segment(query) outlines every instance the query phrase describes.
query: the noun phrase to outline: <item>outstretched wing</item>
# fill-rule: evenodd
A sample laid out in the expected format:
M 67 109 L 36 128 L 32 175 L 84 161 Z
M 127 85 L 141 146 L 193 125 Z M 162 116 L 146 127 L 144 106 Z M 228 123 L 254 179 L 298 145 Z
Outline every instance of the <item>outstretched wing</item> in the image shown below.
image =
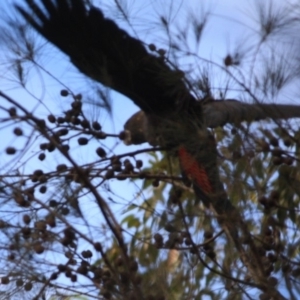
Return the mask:
M 261 104 L 263 103 L 251 104 L 245 103 L 235 100 L 222 100 L 220 101 L 211 101 L 203 106 L 203 112 L 204 122 L 207 127 L 213 128 L 224 125 L 228 123 L 233 124 L 239 124 L 244 121 L 251 122 L 265 119 L 270 118 L 276 120 L 283 119 L 300 118 L 300 105 L 270 104 Z
M 146 49 L 141 41 L 132 37 L 126 32 L 118 27 L 114 21 L 106 18 L 100 10 L 92 6 L 88 9 L 82 0 L 41 0 L 43 7 L 38 6 L 33 0 L 25 0 L 29 9 L 27 10 L 16 4 L 16 8 L 27 21 L 32 26 L 49 41 L 69 56 L 73 64 L 82 72 L 91 78 L 119 92 L 133 100 L 141 109 L 148 113 L 169 111 L 181 105 L 188 105 L 188 101 L 194 101 L 184 83 L 181 73 L 171 68 L 166 62 L 164 57 L 152 55 Z

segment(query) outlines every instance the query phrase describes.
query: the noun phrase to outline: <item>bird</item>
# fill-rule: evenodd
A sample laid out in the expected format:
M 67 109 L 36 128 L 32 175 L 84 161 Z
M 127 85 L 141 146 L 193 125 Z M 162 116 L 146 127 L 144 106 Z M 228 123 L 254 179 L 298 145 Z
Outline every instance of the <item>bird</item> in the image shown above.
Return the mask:
M 239 238 L 240 233 L 246 233 L 250 236 L 247 226 L 236 208 L 231 202 L 220 179 L 217 159 L 218 155 L 216 143 L 213 133 L 210 129 L 230 123 L 234 124 L 244 121 L 253 121 L 267 118 L 282 119 L 300 117 L 300 107 L 291 105 L 260 104 L 262 103 L 247 104 L 233 99 L 201 101 L 193 95 L 181 71 L 168 62 L 165 56 L 149 52 L 143 42 L 131 36 L 113 21 L 105 17 L 100 9 L 86 4 L 83 0 L 40 0 L 38 5 L 36 0 L 24 0 L 27 8 L 22 7 L 19 3 L 14 6 L 21 15 L 37 32 L 67 55 L 80 72 L 94 80 L 126 96 L 141 109 L 125 123 L 125 128 L 131 135 L 127 142 L 139 144 L 147 142 L 154 146 L 159 145 L 177 157 L 183 175 L 189 178 L 193 185 L 195 197 L 200 199 L 207 208 L 213 211 L 217 221 L 240 254 L 240 258 L 248 270 L 256 285 L 264 291 L 267 291 L 277 299 L 284 299 L 268 282 L 257 247 L 251 238 L 245 247 Z M 199 249 L 194 243 L 193 249 Z
M 35 0 L 24 0 L 26 4 L 26 9 L 19 4 L 15 4 L 15 8 L 30 25 L 47 40 L 67 55 L 80 72 L 109 88 L 113 89 L 129 98 L 139 107 L 140 111 L 135 114 L 125 123 L 124 128 L 130 134 L 126 144 L 141 144 L 147 142 L 154 146 L 159 145 L 176 155 L 183 174 L 192 181 L 196 197 L 200 198 L 207 207 L 213 207 L 217 214 L 221 215 L 234 209 L 226 194 L 225 190 L 220 178 L 217 162 L 217 149 L 213 134 L 210 129 L 230 123 L 236 124 L 245 121 L 253 121 L 267 118 L 284 119 L 300 116 L 299 106 L 289 105 L 261 104 L 247 104 L 233 99 L 200 101 L 191 93 L 182 71 L 172 65 L 164 55 L 150 52 L 142 41 L 130 35 L 112 20 L 106 17 L 99 8 L 86 5 L 83 0 L 40 0 L 38 5 Z
M 243 122 L 247 122 L 249 123 L 266 119 L 279 120 L 285 120 L 295 118 L 300 118 L 300 105 L 284 104 L 275 104 L 271 103 L 267 104 L 261 103 L 252 104 L 239 101 L 234 99 L 218 100 L 211 99 L 203 104 L 203 122 L 207 128 L 213 128 L 222 127 L 227 124 L 235 125 L 239 125 Z M 139 110 L 130 117 L 124 124 L 124 129 L 127 133 L 127 137 L 124 141 L 125 144 L 130 145 L 130 144 L 139 145 L 147 142 L 154 146 L 158 146 L 154 139 L 154 138 L 148 135 L 147 122 L 147 117 L 143 110 Z

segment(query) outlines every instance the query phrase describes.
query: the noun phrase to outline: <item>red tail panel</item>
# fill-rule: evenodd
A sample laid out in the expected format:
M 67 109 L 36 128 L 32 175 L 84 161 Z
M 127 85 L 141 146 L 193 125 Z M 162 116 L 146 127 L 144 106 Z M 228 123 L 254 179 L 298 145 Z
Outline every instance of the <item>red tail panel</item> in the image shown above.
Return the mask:
M 181 166 L 181 167 L 183 171 L 193 182 L 195 184 L 200 188 L 201 188 L 204 193 L 209 194 L 213 192 L 211 184 L 206 171 L 204 168 L 183 146 L 181 148 L 180 146 L 178 153 Z

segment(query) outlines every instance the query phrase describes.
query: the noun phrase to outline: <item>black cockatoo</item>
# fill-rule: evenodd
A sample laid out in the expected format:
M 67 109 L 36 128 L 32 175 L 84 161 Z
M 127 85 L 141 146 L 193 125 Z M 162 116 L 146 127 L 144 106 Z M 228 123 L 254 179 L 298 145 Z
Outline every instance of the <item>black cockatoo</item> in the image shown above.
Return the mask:
M 262 104 L 251 104 L 243 103 L 239 101 L 231 99 L 221 100 L 211 100 L 202 102 L 202 112 L 203 124 L 209 128 L 214 128 L 228 124 L 239 125 L 244 121 L 251 122 L 269 118 L 274 120 L 296 118 L 300 117 L 300 105 Z M 147 142 L 154 145 L 158 144 L 154 139 L 154 138 L 148 135 L 147 115 L 141 110 L 131 116 L 124 125 L 124 128 L 128 133 L 125 143 L 138 145 Z
M 114 21 L 107 19 L 99 9 L 85 4 L 83 0 L 44 0 L 38 1 L 24 0 L 27 4 L 27 8 L 16 5 L 17 9 L 30 25 L 49 41 L 70 57 L 73 64 L 83 73 L 93 79 L 121 93 L 131 99 L 142 111 L 134 115 L 125 125 L 125 129 L 131 132 L 131 143 L 139 144 L 147 141 L 151 144 L 162 146 L 177 154 L 183 173 L 191 179 L 196 195 L 203 200 L 206 205 L 212 205 L 215 211 L 220 214 L 233 207 L 227 197 L 220 179 L 217 164 L 217 152 L 214 138 L 207 128 L 220 126 L 228 122 L 237 123 L 246 120 L 251 121 L 268 117 L 275 118 L 281 118 L 300 117 L 300 110 L 299 106 L 277 105 L 252 105 L 233 100 L 223 101 L 197 101 L 188 88 L 185 82 L 181 71 L 176 69 L 169 64 L 163 55 L 154 55 L 148 52 L 143 42 L 133 37 L 118 27 Z

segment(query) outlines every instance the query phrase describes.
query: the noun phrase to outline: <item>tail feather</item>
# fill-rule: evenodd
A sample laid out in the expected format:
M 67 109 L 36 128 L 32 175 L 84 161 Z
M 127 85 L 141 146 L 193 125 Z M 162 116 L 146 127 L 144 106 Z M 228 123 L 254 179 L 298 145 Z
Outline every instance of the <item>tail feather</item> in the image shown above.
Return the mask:
M 208 207 L 212 206 L 216 212 L 220 215 L 222 215 L 227 212 L 235 210 L 233 206 L 229 200 L 222 184 L 219 177 L 218 167 L 214 153 L 211 153 L 209 144 L 210 142 L 209 140 L 207 143 L 207 155 L 205 155 L 205 159 L 197 159 L 197 155 L 194 156 L 192 151 L 189 152 L 187 148 L 183 146 L 180 147 L 178 151 L 178 155 L 180 163 L 184 176 L 186 176 L 192 181 L 195 194 L 204 204 L 204 205 Z

